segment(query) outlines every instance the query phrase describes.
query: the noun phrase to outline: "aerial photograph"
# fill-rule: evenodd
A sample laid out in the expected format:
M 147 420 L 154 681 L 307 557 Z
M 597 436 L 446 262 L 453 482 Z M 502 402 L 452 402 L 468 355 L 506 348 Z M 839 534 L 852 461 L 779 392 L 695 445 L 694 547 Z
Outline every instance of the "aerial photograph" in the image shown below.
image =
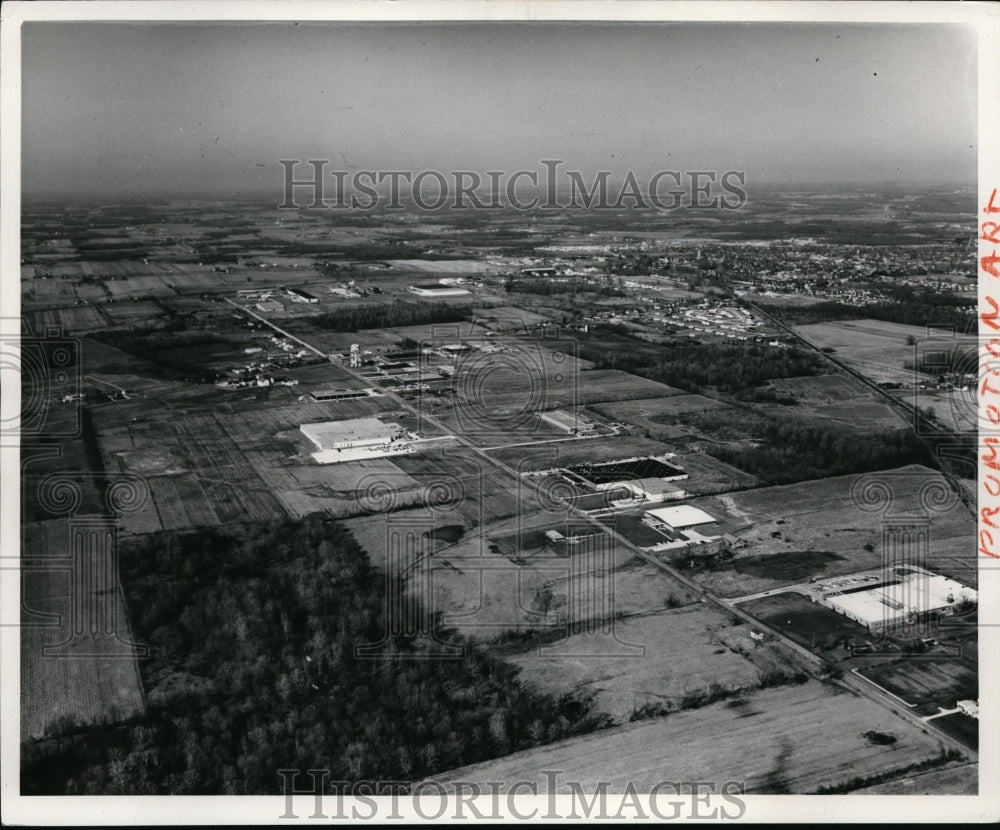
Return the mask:
M 965 24 L 753 22 L 302 22 L 25 22 L 21 34 L 20 326 L 21 330 L 19 793 L 23 796 L 273 796 L 273 819 L 337 817 L 338 795 L 491 794 L 504 810 L 516 793 L 570 795 L 578 818 L 668 818 L 672 796 L 710 792 L 722 818 L 742 818 L 751 795 L 976 795 L 980 793 L 977 508 L 977 30 Z

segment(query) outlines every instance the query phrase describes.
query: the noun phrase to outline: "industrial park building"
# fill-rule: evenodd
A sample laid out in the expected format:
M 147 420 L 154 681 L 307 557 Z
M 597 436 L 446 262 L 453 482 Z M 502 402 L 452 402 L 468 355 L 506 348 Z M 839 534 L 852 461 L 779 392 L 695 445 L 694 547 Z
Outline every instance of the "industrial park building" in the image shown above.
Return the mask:
M 409 286 L 408 290 L 418 296 L 429 297 L 451 297 L 468 295 L 471 293 L 467 290 L 456 286 L 437 284 L 422 284 Z
M 874 631 L 895 627 L 923 614 L 934 613 L 950 613 L 963 601 L 977 602 L 977 591 L 946 577 L 928 572 L 915 572 L 869 586 L 824 592 L 816 601 L 861 624 Z
M 394 423 L 384 423 L 376 418 L 359 418 L 345 420 L 314 423 L 301 425 L 300 430 L 319 450 L 338 449 L 383 445 L 396 440 L 404 435 L 402 427 Z
M 541 419 L 555 426 L 568 432 L 592 432 L 596 427 L 595 423 L 587 419 L 575 412 L 569 412 L 562 410 L 554 410 L 540 413 Z

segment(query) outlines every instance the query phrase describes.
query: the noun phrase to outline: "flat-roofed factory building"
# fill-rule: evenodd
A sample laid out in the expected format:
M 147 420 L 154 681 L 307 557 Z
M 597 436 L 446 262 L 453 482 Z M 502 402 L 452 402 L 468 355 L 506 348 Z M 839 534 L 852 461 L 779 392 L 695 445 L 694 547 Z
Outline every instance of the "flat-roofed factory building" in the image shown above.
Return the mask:
M 310 397 L 317 402 L 342 400 L 365 397 L 371 396 L 374 390 L 368 388 L 352 389 L 320 387 L 309 390 Z
M 590 433 L 595 430 L 596 424 L 574 411 L 554 410 L 540 413 L 541 419 L 567 432 Z
M 617 496 L 620 492 L 621 498 L 612 501 L 612 505 L 638 500 L 656 503 L 687 498 L 690 494 L 681 487 L 665 479 L 657 477 L 650 477 L 599 484 L 596 489 L 600 491 L 611 491 Z
M 700 525 L 714 523 L 718 520 L 703 510 L 690 505 L 679 505 L 646 511 L 646 515 L 657 522 L 662 523 L 675 530 L 683 530 Z
M 469 295 L 470 291 L 453 285 L 446 285 L 438 283 L 432 283 L 430 284 L 418 284 L 409 286 L 408 290 L 412 293 L 418 296 L 429 297 L 452 297 Z
M 342 449 L 387 444 L 406 436 L 402 427 L 394 423 L 384 423 L 376 418 L 359 418 L 353 419 L 305 424 L 300 425 L 300 430 L 319 450 Z
M 856 577 L 857 583 L 848 583 L 846 577 L 837 582 L 829 581 L 819 587 L 813 597 L 816 601 L 861 624 L 874 631 L 899 626 L 923 614 L 934 613 L 951 614 L 965 602 L 977 602 L 978 596 L 976 590 L 944 576 L 925 571 L 915 571 L 908 574 L 898 574 L 888 578 L 878 579 L 873 575 L 866 577 Z

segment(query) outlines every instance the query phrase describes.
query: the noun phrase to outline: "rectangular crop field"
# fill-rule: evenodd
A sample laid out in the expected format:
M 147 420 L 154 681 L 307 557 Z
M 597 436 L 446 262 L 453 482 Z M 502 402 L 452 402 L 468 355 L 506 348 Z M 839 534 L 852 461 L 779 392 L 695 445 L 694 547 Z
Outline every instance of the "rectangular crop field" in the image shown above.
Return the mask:
M 639 792 L 647 792 L 660 781 L 740 781 L 749 793 L 810 793 L 823 786 L 836 786 L 858 777 L 881 774 L 938 757 L 939 741 L 873 702 L 811 681 L 803 685 L 763 690 L 746 697 L 742 703 L 731 701 L 635 723 L 509 755 L 504 758 L 450 771 L 436 780 L 447 782 L 527 781 L 536 782 L 543 793 L 547 780 L 543 770 L 570 770 L 584 792 L 594 792 L 601 781 L 608 781 L 610 793 L 623 793 L 629 784 Z M 890 748 L 871 743 L 864 734 L 874 731 L 892 734 L 897 740 Z M 560 792 L 570 792 L 563 781 Z

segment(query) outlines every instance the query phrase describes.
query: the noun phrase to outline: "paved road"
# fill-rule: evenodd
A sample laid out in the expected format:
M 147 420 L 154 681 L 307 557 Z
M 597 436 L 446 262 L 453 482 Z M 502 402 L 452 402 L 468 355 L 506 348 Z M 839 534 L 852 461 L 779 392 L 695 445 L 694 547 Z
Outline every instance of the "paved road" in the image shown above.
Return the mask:
M 741 620 L 770 635 L 797 655 L 808 669 L 818 673 L 831 667 L 823 659 L 786 636 L 779 630 L 766 625 L 730 602 L 709 593 L 696 583 L 653 555 L 639 548 L 612 527 L 571 505 L 568 510 L 582 521 L 602 531 L 635 555 L 663 571 L 701 601 Z M 522 486 L 536 494 L 542 489 L 531 477 L 522 477 L 517 470 L 491 455 L 465 436 L 455 433 L 440 420 L 423 411 L 390 389 L 384 389 L 385 394 L 401 407 L 441 430 L 481 458 L 489 465 L 520 481 Z M 885 707 L 922 729 L 928 726 L 922 720 L 856 676 L 846 672 L 838 682 L 844 687 Z M 297 337 L 286 332 L 260 315 L 246 309 L 227 299 L 230 304 L 256 318 L 284 336 L 294 340 L 322 357 L 328 357 L 323 352 Z M 963 744 L 945 733 L 940 733 L 941 740 L 973 758 L 979 756 Z M 369 384 L 370 379 L 346 366 L 340 365 L 340 369 Z

